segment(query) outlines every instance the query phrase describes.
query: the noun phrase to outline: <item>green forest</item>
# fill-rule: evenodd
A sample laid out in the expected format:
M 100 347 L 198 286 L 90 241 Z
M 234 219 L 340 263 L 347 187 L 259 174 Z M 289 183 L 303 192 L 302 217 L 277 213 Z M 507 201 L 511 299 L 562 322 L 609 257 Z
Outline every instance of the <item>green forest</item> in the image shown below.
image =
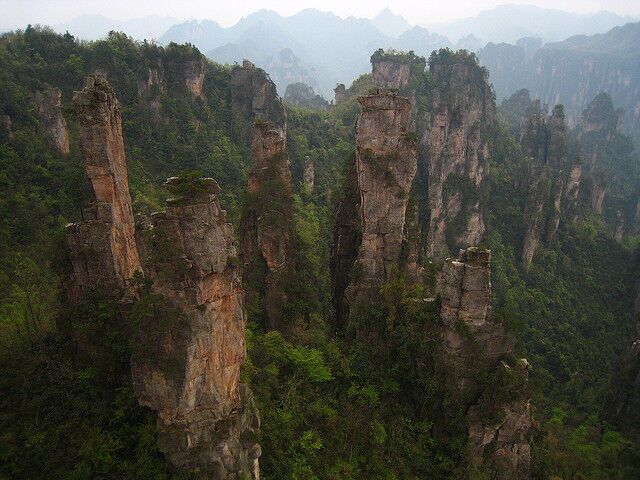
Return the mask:
M 187 183 L 203 176 L 215 179 L 221 187 L 220 201 L 237 233 L 243 211 L 258 202 L 275 202 L 272 196 L 255 198 L 246 192 L 252 165 L 250 138 L 253 122 L 232 104 L 231 68 L 205 60 L 204 100 L 193 96 L 180 76 L 180 64 L 204 57 L 193 45 L 166 45 L 136 41 L 117 31 L 102 40 L 86 42 L 41 27 L 30 27 L 0 36 L 0 121 L 0 160 L 0 479 L 207 479 L 206 472 L 171 469 L 158 447 L 155 411 L 139 405 L 133 389 L 129 360 L 137 352 L 135 312 L 144 311 L 150 298 L 143 293 L 129 316 L 100 294 L 71 306 L 64 295 L 70 271 L 64 225 L 80 220 L 90 194 L 79 144 L 79 127 L 71 108 L 72 93 L 82 89 L 85 75 L 104 71 L 120 102 L 130 189 L 136 218 L 161 210 L 169 194 L 161 187 L 167 177 L 180 176 Z M 293 180 L 291 229 L 296 268 L 288 282 L 288 295 L 283 315 L 286 331 L 267 330 L 256 292 L 261 272 L 246 275 L 248 323 L 246 335 L 248 357 L 242 369 L 242 380 L 250 385 L 260 413 L 260 474 L 265 480 L 362 479 L 489 479 L 494 477 L 466 457 L 465 404 L 444 388 L 447 372 L 437 364 L 440 302 L 415 303 L 426 292 L 400 275 L 381 289 L 382 302 L 358 313 L 344 332 L 335 331 L 330 268 L 337 207 L 349 187 L 349 172 L 354 163 L 356 118 L 361 109 L 356 97 L 372 91 L 372 75 L 362 75 L 348 88 L 346 101 L 321 111 L 287 105 L 287 147 Z M 607 139 L 606 170 L 599 173 L 617 194 L 615 205 L 600 215 L 582 209 L 560 224 L 554 239 L 541 243 L 528 270 L 522 267 L 520 256 L 525 234 L 527 197 L 520 185 L 528 158 L 518 139 L 518 107 L 507 103 L 498 109 L 498 122 L 483 133 L 490 138 L 488 175 L 478 196 L 487 226 L 482 246 L 492 249 L 492 311 L 516 338 L 516 358 L 525 357 L 532 367 L 526 388 L 495 371 L 478 380 L 486 391 L 507 392 L 528 388 L 535 408 L 531 447 L 531 478 L 555 480 L 640 479 L 640 424 L 616 417 L 614 396 L 634 332 L 634 298 L 640 263 L 640 234 L 614 238 L 616 208 L 628 210 L 627 199 L 638 193 L 640 164 L 628 136 Z M 34 93 L 50 86 L 60 88 L 71 152 L 61 155 L 49 146 L 34 104 Z M 431 96 L 441 88 L 424 67 L 430 62 L 466 63 L 479 70 L 474 54 L 441 50 L 412 71 L 420 113 L 427 110 Z M 161 102 L 160 119 L 138 88 L 161 63 L 167 88 L 148 93 Z M 418 192 L 427 182 L 426 158 L 420 156 L 414 185 Z M 578 145 L 595 143 L 570 131 L 569 156 L 578 157 Z M 303 181 L 305 156 L 316 166 L 313 189 Z M 433 284 L 442 263 L 425 261 L 426 275 Z M 423 233 L 428 229 L 428 218 L 417 219 Z M 425 193 L 417 193 L 410 201 L 420 202 Z M 385 57 L 379 50 L 371 61 Z

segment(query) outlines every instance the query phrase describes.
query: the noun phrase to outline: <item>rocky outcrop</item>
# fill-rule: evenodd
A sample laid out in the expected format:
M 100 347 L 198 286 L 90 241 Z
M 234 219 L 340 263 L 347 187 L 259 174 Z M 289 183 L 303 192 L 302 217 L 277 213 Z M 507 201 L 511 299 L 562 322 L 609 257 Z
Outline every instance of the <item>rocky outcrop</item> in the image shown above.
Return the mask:
M 449 258 L 445 261 L 438 286 L 441 298 L 441 318 L 442 360 L 449 388 L 463 408 L 480 391 L 480 398 L 469 407 L 467 413 L 468 445 L 471 462 L 491 471 L 490 478 L 509 479 L 528 479 L 530 462 L 530 429 L 532 421 L 532 411 L 527 386 L 528 362 L 522 358 L 514 367 L 500 360 L 514 352 L 514 340 L 502 323 L 492 317 L 490 303 L 491 288 L 490 275 L 491 251 L 475 247 L 460 251 L 458 258 Z M 493 380 L 484 385 L 478 379 L 489 374 Z
M 286 129 L 286 115 L 284 107 L 277 93 L 276 87 L 264 70 L 257 67 L 245 59 L 242 66 L 235 66 L 231 73 L 231 93 L 233 106 L 246 118 L 270 123 L 274 127 L 281 130 Z
M 358 190 L 360 195 L 359 213 L 362 235 L 356 262 L 356 272 L 346 294 L 350 299 L 349 304 L 353 306 L 360 302 L 377 298 L 379 287 L 401 271 L 402 250 L 406 240 L 405 220 L 410 192 L 417 167 L 417 148 L 416 141 L 410 130 L 411 105 L 408 99 L 380 89 L 378 92 L 358 98 L 363 112 L 358 116 L 356 131 L 356 170 Z
M 562 205 L 567 177 L 573 169 L 568 164 L 566 153 L 566 131 L 563 106 L 557 105 L 549 117 L 546 108 L 540 108 L 540 102 L 536 101 L 527 125 L 523 131 L 521 142 L 525 151 L 530 158 L 528 177 L 528 193 L 525 214 L 528 223 L 523 246 L 522 261 L 525 269 L 529 268 L 537 247 L 542 240 L 550 241 L 554 238 L 561 219 Z
M 261 265 L 266 265 L 266 271 L 259 287 L 262 291 L 267 328 L 283 330 L 282 319 L 282 310 L 287 298 L 285 283 L 293 263 L 292 240 L 292 195 L 291 178 L 284 131 L 264 121 L 258 121 L 253 127 L 253 141 L 251 146 L 253 165 L 248 182 L 249 200 L 241 218 L 242 232 L 242 249 L 245 272 L 259 271 Z
M 343 102 L 346 98 L 346 88 L 344 84 L 340 83 L 341 84 L 338 84 L 334 90 L 334 105 L 338 105 Z
M 227 223 L 218 201 L 219 186 L 211 179 L 183 180 L 174 177 L 167 182 L 168 189 L 176 195 L 167 202 L 166 211 L 152 215 L 153 228 L 146 233 L 149 257 L 146 262 L 152 282 L 153 308 L 141 311 L 138 343 L 142 346 L 133 354 L 132 365 L 135 390 L 141 403 L 158 412 L 159 446 L 173 466 L 210 472 L 210 478 L 220 480 L 259 479 L 260 446 L 254 440 L 260 421 L 248 387 L 239 384 L 240 369 L 246 358 L 244 297 L 231 224 Z
M 356 272 L 356 261 L 361 241 L 362 227 L 359 213 L 361 200 L 356 169 L 356 159 L 354 155 L 349 165 L 344 192 L 344 196 L 339 202 L 336 210 L 335 221 L 334 239 L 330 262 L 332 297 L 335 323 L 333 328 L 337 331 L 342 331 L 348 321 L 349 303 L 345 293 Z
M 118 299 L 128 287 L 129 281 L 141 267 L 135 236 L 135 226 L 128 185 L 128 180 L 122 131 L 121 108 L 110 85 L 102 76 L 88 76 L 83 91 L 75 93 L 73 103 L 76 116 L 80 125 L 80 145 L 84 159 L 85 172 L 91 185 L 92 198 L 89 205 L 84 211 L 84 218 L 82 222 L 66 225 L 67 239 L 73 271 L 73 279 L 69 286 L 69 296 L 74 301 L 79 302 L 87 291 L 97 289 L 106 294 Z
M 498 367 L 498 377 L 505 380 L 499 387 L 502 401 L 496 401 L 491 393 L 485 392 L 477 404 L 470 408 L 467 415 L 467 422 L 469 439 L 468 446 L 472 464 L 481 465 L 484 470 L 490 472 L 490 477 L 499 480 L 527 480 L 531 478 L 531 429 L 533 421 L 533 408 L 528 395 L 523 395 L 523 386 L 527 384 L 529 364 L 522 358 L 513 368 L 502 361 Z
M 182 67 L 183 78 L 188 90 L 192 93 L 194 97 L 205 100 L 205 96 L 203 92 L 203 88 L 205 71 L 205 61 L 203 57 L 198 57 L 185 62 Z
M 485 70 L 479 67 L 473 58 L 453 58 L 444 53 L 431 60 L 430 69 L 436 87 L 433 96 L 431 111 L 427 120 L 425 130 L 420 141 L 428 160 L 428 208 L 430 215 L 426 249 L 428 256 L 438 260 L 443 260 L 448 251 L 478 244 L 484 235 L 485 225 L 480 203 L 480 190 L 486 175 L 489 155 L 488 134 L 496 120 L 494 101 Z
M 146 80 L 139 80 L 138 85 L 138 96 L 140 103 L 144 105 L 149 111 L 152 117 L 155 121 L 159 121 L 161 116 L 161 95 L 166 94 L 167 87 L 163 72 L 161 68 L 149 68 Z
M 42 123 L 44 131 L 44 135 L 47 140 L 48 144 L 60 154 L 69 154 L 69 138 L 65 119 L 62 114 L 62 95 L 60 89 L 53 87 L 49 87 L 43 91 L 36 91 L 34 98 L 35 98 L 36 112 Z
M 313 162 L 309 156 L 305 156 L 303 163 L 303 181 L 306 186 L 312 191 L 314 186 L 315 180 L 315 167 Z
M 404 61 L 402 59 L 390 58 L 379 58 L 374 55 L 372 58 L 372 73 L 374 86 L 378 88 L 399 90 L 407 86 L 410 77 L 411 69 L 411 64 L 410 60 Z

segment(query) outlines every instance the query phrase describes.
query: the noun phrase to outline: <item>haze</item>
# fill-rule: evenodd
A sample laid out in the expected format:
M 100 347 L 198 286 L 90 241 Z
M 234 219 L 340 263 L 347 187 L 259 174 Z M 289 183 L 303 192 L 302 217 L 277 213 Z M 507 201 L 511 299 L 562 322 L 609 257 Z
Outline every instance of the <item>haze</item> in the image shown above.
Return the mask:
M 342 17 L 354 16 L 370 18 L 389 5 L 394 13 L 403 15 L 413 24 L 428 25 L 477 15 L 481 11 L 506 3 L 534 5 L 547 8 L 554 8 L 577 13 L 587 13 L 606 10 L 623 15 L 640 16 L 640 2 L 636 0 L 531 0 L 506 2 L 497 0 L 458 0 L 447 2 L 428 0 L 423 1 L 409 0 L 357 0 L 346 2 L 342 0 L 313 1 L 309 0 L 281 0 L 277 1 L 251 0 L 240 0 L 233 2 L 225 2 L 218 0 L 188 0 L 177 2 L 173 0 L 112 0 L 108 2 L 95 0 L 0 0 L 0 8 L 4 17 L 0 24 L 5 29 L 23 28 L 28 23 L 54 24 L 67 21 L 80 15 L 99 14 L 115 19 L 124 20 L 152 15 L 174 17 L 178 19 L 196 18 L 201 19 L 212 19 L 224 26 L 232 25 L 245 15 L 260 9 L 271 9 L 282 15 L 292 15 L 306 8 L 314 8 L 325 11 L 330 11 Z

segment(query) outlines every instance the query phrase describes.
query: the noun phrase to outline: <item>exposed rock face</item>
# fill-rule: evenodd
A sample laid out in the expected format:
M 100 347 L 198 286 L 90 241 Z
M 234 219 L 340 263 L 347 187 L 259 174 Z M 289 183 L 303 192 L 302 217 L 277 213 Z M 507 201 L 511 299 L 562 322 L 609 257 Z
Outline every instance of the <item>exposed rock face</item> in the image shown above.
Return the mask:
M 411 106 L 408 99 L 385 91 L 380 92 L 358 98 L 363 110 L 358 118 L 356 130 L 356 169 L 358 190 L 360 194 L 359 212 L 362 237 L 357 258 L 357 274 L 349 288 L 348 296 L 352 299 L 349 303 L 353 305 L 363 300 L 376 298 L 379 287 L 392 278 L 392 274 L 400 272 L 402 247 L 406 239 L 405 220 L 410 191 L 417 168 L 417 147 L 409 129 L 411 114 Z
M 336 330 L 342 330 L 348 320 L 349 304 L 345 292 L 355 271 L 355 265 L 361 240 L 361 220 L 359 215 L 361 195 L 358 186 L 358 180 L 356 170 L 356 160 L 354 156 L 350 164 L 345 191 L 345 195 L 339 202 L 336 213 L 333 249 L 331 254 L 330 265 L 332 285 L 332 297 L 336 323 L 334 326 Z
M 189 91 L 197 98 L 204 99 L 203 87 L 205 71 L 205 59 L 201 57 L 186 61 L 182 67 L 185 83 Z
M 457 259 L 449 258 L 445 261 L 439 283 L 439 288 L 442 300 L 441 315 L 443 322 L 443 347 L 448 358 L 447 363 L 454 367 L 453 378 L 459 391 L 468 391 L 475 381 L 477 372 L 491 368 L 500 357 L 513 350 L 513 340 L 502 324 L 494 322 L 491 316 L 490 297 L 491 290 L 490 275 L 490 263 L 491 251 L 472 247 L 461 251 Z
M 153 119 L 156 121 L 160 120 L 161 106 L 160 96 L 166 93 L 167 88 L 162 69 L 158 68 L 148 68 L 148 75 L 146 80 L 138 82 L 138 96 L 140 100 L 150 111 Z
M 439 86 L 434 93 L 431 113 L 421 143 L 428 156 L 428 197 L 430 216 L 426 255 L 442 261 L 448 250 L 478 244 L 484 235 L 485 227 L 479 200 L 480 189 L 486 175 L 489 153 L 487 131 L 495 124 L 495 107 L 486 72 L 477 65 L 470 62 L 440 61 L 431 62 L 430 68 L 435 84 Z
M 255 66 L 250 62 L 245 60 L 242 66 L 235 66 L 232 71 L 231 78 L 231 92 L 233 105 L 247 118 L 265 121 L 270 123 L 275 127 L 282 130 L 286 129 L 286 115 L 284 107 L 277 93 L 276 86 L 269 78 L 265 71 Z
M 85 172 L 91 184 L 92 196 L 90 204 L 84 211 L 84 221 L 67 226 L 67 242 L 70 252 L 74 276 L 69 293 L 71 300 L 79 301 L 85 291 L 97 288 L 101 291 L 118 298 L 127 287 L 128 282 L 141 267 L 135 236 L 135 227 L 129 191 L 124 146 L 122 135 L 121 109 L 113 90 L 106 80 L 99 76 L 88 76 L 83 90 L 74 95 L 74 109 L 80 125 L 80 144 L 85 163 Z
M 483 466 L 491 472 L 493 478 L 497 480 L 526 480 L 530 478 L 531 447 L 530 445 L 533 408 L 529 399 L 523 397 L 516 390 L 511 400 L 495 405 L 490 396 L 481 398 L 480 403 L 470 408 L 467 417 L 469 436 L 469 452 L 473 463 Z M 528 376 L 526 360 L 521 359 L 515 369 L 502 362 L 498 367 L 507 375 L 515 377 L 517 381 L 526 381 Z M 498 410 L 491 415 L 487 416 L 485 403 L 490 403 Z
M 523 132 L 521 143 L 531 159 L 528 175 L 529 180 L 528 195 L 525 213 L 525 217 L 528 221 L 524 242 L 522 258 L 524 267 L 528 269 L 540 241 L 544 239 L 549 241 L 554 238 L 561 218 L 563 197 L 565 188 L 566 178 L 570 171 L 566 156 L 566 129 L 564 121 L 564 110 L 560 104 L 555 107 L 550 117 L 545 109 L 541 109 L 539 101 L 536 101 L 527 126 Z
M 338 84 L 334 90 L 335 97 L 334 98 L 334 104 L 337 105 L 343 102 L 346 98 L 346 88 L 344 84 L 340 83 L 341 84 Z
M 303 166 L 303 182 L 312 190 L 314 186 L 315 178 L 315 168 L 313 162 L 309 156 L 305 156 Z
M 151 314 L 142 326 L 140 342 L 147 347 L 142 354 L 134 355 L 132 362 L 134 385 L 140 403 L 158 411 L 159 447 L 175 467 L 209 469 L 212 479 L 223 480 L 258 479 L 260 448 L 253 438 L 260 422 L 248 387 L 239 384 L 240 368 L 246 359 L 244 294 L 237 265 L 232 226 L 225 222 L 225 212 L 221 210 L 218 200 L 219 186 L 211 179 L 202 179 L 196 192 L 175 197 L 168 201 L 166 211 L 153 215 L 153 229 L 147 233 L 150 245 L 149 274 L 153 282 L 153 292 L 162 296 L 179 318 L 168 321 Z M 177 178 L 166 182 L 170 190 L 180 182 Z
M 372 59 L 372 68 L 373 83 L 376 88 L 400 90 L 408 84 L 411 71 L 411 63 L 407 61 L 381 60 Z
M 45 136 L 50 146 L 55 149 L 58 153 L 65 154 L 69 154 L 69 140 L 66 122 L 62 114 L 62 104 L 61 100 L 62 96 L 61 91 L 57 88 L 53 87 L 49 87 L 42 92 L 36 90 L 35 97 L 36 111 L 38 116 L 42 122 Z
M 492 318 L 490 304 L 491 285 L 490 278 L 490 251 L 473 247 L 461 251 L 457 259 L 448 258 L 444 264 L 439 284 L 441 302 L 443 364 L 447 367 L 447 378 L 452 389 L 463 402 L 479 387 L 478 380 L 482 375 L 497 369 L 497 378 L 510 380 L 490 387 L 500 391 L 500 402 L 494 398 L 496 392 L 492 390 L 484 391 L 478 403 L 469 408 L 467 418 L 469 451 L 472 461 L 483 466 L 491 471 L 491 478 L 508 479 L 528 479 L 530 460 L 530 430 L 532 419 L 532 408 L 525 388 L 528 363 L 523 358 L 515 368 L 499 361 L 503 356 L 513 353 L 514 340 L 503 325 Z
M 275 329 L 282 328 L 281 321 L 282 309 L 287 297 L 284 285 L 288 271 L 292 266 L 293 256 L 291 248 L 292 232 L 292 193 L 289 160 L 286 150 L 284 131 L 264 122 L 254 124 L 252 148 L 253 167 L 248 182 L 248 190 L 250 197 L 250 204 L 243 213 L 242 222 L 242 241 L 243 257 L 246 272 L 258 269 L 260 264 L 265 263 L 267 269 L 264 280 L 264 306 L 268 328 Z

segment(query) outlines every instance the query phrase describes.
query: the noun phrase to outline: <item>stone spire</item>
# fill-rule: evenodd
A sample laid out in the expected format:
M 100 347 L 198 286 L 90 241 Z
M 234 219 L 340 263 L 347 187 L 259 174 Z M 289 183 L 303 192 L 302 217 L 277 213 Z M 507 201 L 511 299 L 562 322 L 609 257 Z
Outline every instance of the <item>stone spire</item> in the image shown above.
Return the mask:
M 69 293 L 73 300 L 80 301 L 83 291 L 99 288 L 101 292 L 118 298 L 128 286 L 128 282 L 141 267 L 135 236 L 135 227 L 128 185 L 126 162 L 122 132 L 121 108 L 109 83 L 102 76 L 88 76 L 83 91 L 75 93 L 73 102 L 75 113 L 80 125 L 80 144 L 84 160 L 85 173 L 90 182 L 92 195 L 89 206 L 84 210 L 84 221 L 67 225 L 67 240 L 73 268 L 73 280 Z
M 158 415 L 159 446 L 174 467 L 211 470 L 213 480 L 259 479 L 258 460 L 261 448 L 254 440 L 260 421 L 248 387 L 240 383 L 240 369 L 246 358 L 244 293 L 238 267 L 232 226 L 225 221 L 225 213 L 220 207 L 218 199 L 219 187 L 213 179 L 190 179 L 170 178 L 165 185 L 175 196 L 168 201 L 166 211 L 152 215 L 153 228 L 145 234 L 149 247 L 147 264 L 153 292 L 163 298 L 148 314 L 138 319 L 141 323 L 139 344 L 144 346 L 132 356 L 132 369 L 135 390 L 141 404 L 156 410 Z
M 356 130 L 356 169 L 357 187 L 360 197 L 358 214 L 362 235 L 355 266 L 357 272 L 345 293 L 350 306 L 356 306 L 359 302 L 375 300 L 381 286 L 402 271 L 402 252 L 406 239 L 405 223 L 410 191 L 417 168 L 417 150 L 414 135 L 409 129 L 411 118 L 411 105 L 408 99 L 380 89 L 378 92 L 358 98 L 363 110 L 358 118 Z

